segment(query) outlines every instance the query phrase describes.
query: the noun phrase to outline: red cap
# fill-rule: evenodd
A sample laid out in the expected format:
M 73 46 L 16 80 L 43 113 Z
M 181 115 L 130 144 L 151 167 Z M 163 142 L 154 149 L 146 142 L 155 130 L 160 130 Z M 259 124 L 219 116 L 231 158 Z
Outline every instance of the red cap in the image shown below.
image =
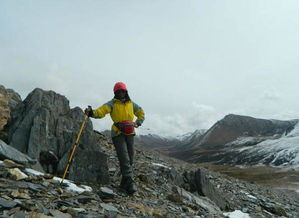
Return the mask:
M 117 82 L 114 86 L 114 87 L 113 91 L 116 92 L 118 90 L 123 90 L 127 91 L 127 88 L 125 84 L 121 82 Z

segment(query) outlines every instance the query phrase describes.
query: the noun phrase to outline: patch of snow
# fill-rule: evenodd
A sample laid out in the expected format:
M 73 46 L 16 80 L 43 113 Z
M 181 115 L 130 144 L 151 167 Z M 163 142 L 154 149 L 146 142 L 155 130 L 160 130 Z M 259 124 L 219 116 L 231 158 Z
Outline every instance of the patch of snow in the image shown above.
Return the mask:
M 292 137 L 299 136 L 299 123 L 297 123 L 294 128 L 286 137 Z
M 66 191 L 80 193 L 87 192 L 91 192 L 92 190 L 93 189 L 89 186 L 81 185 L 80 187 L 73 183 L 73 181 L 65 179 L 64 179 L 63 183 L 66 184 L 67 184 Z M 30 174 L 38 176 L 42 176 L 45 174 L 38 171 L 28 168 L 26 168 L 25 171 Z M 57 177 L 53 177 L 53 180 L 57 181 L 61 183 L 62 182 L 62 178 Z
M 176 136 L 175 138 L 180 141 L 187 141 L 192 139 L 192 138 L 201 136 L 208 130 L 203 129 L 200 129 L 196 130 L 192 132 L 184 133 L 186 134 Z
M 4 162 L 2 161 L 0 161 L 0 166 L 4 166 Z
M 93 189 L 89 186 L 82 185 L 78 186 L 75 184 L 70 180 L 65 179 L 64 178 L 63 183 L 68 185 L 68 187 L 66 187 L 66 191 L 72 192 L 79 193 L 79 194 L 85 192 L 91 192 L 92 190 Z M 53 180 L 58 181 L 61 183 L 62 182 L 62 178 L 57 177 L 53 177 Z
M 57 181 L 61 183 L 62 182 L 62 178 L 58 177 L 53 177 L 53 180 Z M 65 179 L 64 178 L 63 183 L 68 184 L 73 182 L 73 181 Z
M 164 168 L 171 169 L 171 168 L 162 164 L 158 163 L 152 163 L 152 165 Z
M 28 168 L 27 168 L 26 167 L 25 172 L 31 174 L 32 175 L 39 176 L 43 176 L 44 174 L 44 173 Z
M 225 145 L 230 146 L 235 146 L 237 147 L 235 151 L 239 151 L 242 155 L 247 157 L 248 161 L 246 162 L 250 162 L 251 156 L 257 165 L 262 165 L 266 164 L 275 167 L 281 167 L 289 169 L 299 170 L 299 123 L 294 128 L 288 135 L 284 135 L 279 138 L 264 138 L 244 137 L 240 137 L 234 141 Z M 260 161 L 256 162 L 256 157 L 260 157 Z M 256 142 L 258 144 L 253 144 Z
M 256 200 L 258 199 L 254 196 L 249 194 L 247 194 L 248 197 Z
M 261 161 L 261 163 L 265 162 L 270 159 L 271 163 L 269 164 L 278 165 L 275 163 L 281 162 L 280 165 L 285 166 L 289 166 L 295 169 L 299 169 L 299 136 L 295 136 L 297 137 L 284 137 L 277 139 L 264 141 L 253 147 L 247 150 L 247 152 L 253 156 L 257 154 L 262 155 L 260 154 L 264 154 L 264 158 Z
M 250 218 L 249 214 L 245 213 L 243 213 L 243 212 L 239 210 L 236 210 L 232 212 L 223 213 L 224 215 L 230 218 Z
M 193 132 L 188 132 L 188 133 L 181 135 L 176 136 L 175 138 L 181 141 L 183 141 L 192 136 Z
M 92 192 L 92 188 L 88 186 L 82 185 L 80 187 L 73 183 L 70 183 L 66 189 L 67 191 L 79 193 L 79 194 L 85 192 Z
M 251 147 L 240 147 L 242 148 L 238 148 L 237 151 L 241 152 L 247 150 L 251 149 L 249 148 Z
M 238 146 L 247 144 L 251 142 L 256 141 L 256 137 L 243 137 L 241 136 L 239 137 L 233 141 L 226 144 L 228 146 Z

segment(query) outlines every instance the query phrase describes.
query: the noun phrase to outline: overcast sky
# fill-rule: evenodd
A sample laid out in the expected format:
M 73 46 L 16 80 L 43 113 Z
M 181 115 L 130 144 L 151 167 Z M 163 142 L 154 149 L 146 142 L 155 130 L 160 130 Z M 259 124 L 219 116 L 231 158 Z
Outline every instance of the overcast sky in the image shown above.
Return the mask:
M 122 81 L 127 84 L 131 98 L 145 110 L 146 119 L 140 133 L 150 132 L 173 136 L 200 129 L 206 129 L 229 113 L 245 115 L 261 118 L 288 119 L 299 118 L 299 0 L 187 0 L 135 0 L 80 1 L 52 0 L 47 1 L 35 0 L 1 0 L 0 5 L 0 83 L 7 88 L 12 88 L 24 98 L 36 87 L 48 90 L 53 90 L 67 97 L 70 101 L 71 107 L 79 106 L 83 108 L 88 105 L 99 107 L 113 97 L 112 89 L 115 82 Z M 112 122 L 109 116 L 101 120 L 92 120 L 97 130 L 109 129 Z

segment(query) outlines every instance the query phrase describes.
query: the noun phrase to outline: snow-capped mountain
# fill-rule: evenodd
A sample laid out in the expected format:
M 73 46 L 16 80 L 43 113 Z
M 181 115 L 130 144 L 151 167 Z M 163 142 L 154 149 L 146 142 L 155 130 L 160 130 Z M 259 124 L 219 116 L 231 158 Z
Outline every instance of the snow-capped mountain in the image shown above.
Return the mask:
M 232 148 L 231 154 L 229 159 L 224 156 L 218 162 L 222 162 L 238 164 L 263 164 L 275 166 L 288 166 L 295 169 L 299 169 L 299 122 L 290 133 L 284 134 L 280 137 L 276 138 L 272 138 L 263 140 L 259 137 L 238 137 L 235 141 L 228 143 L 224 145 Z M 219 158 L 222 156 L 218 154 Z
M 182 141 L 178 138 L 174 137 L 169 138 L 167 137 L 161 136 L 154 134 L 148 134 L 146 135 L 137 135 L 135 138 L 135 143 L 141 145 L 145 147 L 152 148 L 166 149 L 170 149 L 173 147 L 179 146 L 182 145 Z
M 204 134 L 206 130 L 200 129 L 202 130 L 196 130 L 193 132 L 188 133 L 181 135 L 173 137 L 167 137 L 161 136 L 154 134 L 141 135 L 137 135 L 135 139 L 136 143 L 137 143 L 150 148 L 156 148 L 172 150 L 172 149 L 176 150 L 180 148 L 186 148 L 186 145 L 188 145 L 193 142 L 197 142 Z
M 141 144 L 148 146 L 158 145 L 155 147 L 160 149 L 169 155 L 177 158 L 196 163 L 209 162 L 219 164 L 229 164 L 238 165 L 242 164 L 255 165 L 263 164 L 273 166 L 284 166 L 299 169 L 299 120 L 291 120 L 287 121 L 260 119 L 247 116 L 243 116 L 230 114 L 226 116 L 221 120 L 216 122 L 208 131 L 198 130 L 190 134 L 186 134 L 175 140 L 157 136 L 142 136 Z

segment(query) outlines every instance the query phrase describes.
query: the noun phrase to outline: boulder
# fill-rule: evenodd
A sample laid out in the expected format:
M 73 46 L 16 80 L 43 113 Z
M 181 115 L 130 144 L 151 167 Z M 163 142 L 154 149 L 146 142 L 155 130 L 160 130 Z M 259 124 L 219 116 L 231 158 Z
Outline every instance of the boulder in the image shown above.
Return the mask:
M 12 112 L 12 116 L 9 128 L 8 140 L 10 145 L 34 159 L 39 160 L 43 152 L 51 152 L 58 160 L 57 166 L 65 166 L 70 152 L 78 133 L 84 118 L 84 112 L 78 107 L 71 109 L 69 105 L 69 102 L 66 97 L 56 93 L 53 91 L 47 91 L 37 88 L 31 92 L 22 103 L 17 104 Z M 101 151 L 100 140 L 98 134 L 94 133 L 92 124 L 90 120 L 88 120 L 85 128 L 80 138 L 79 147 L 87 151 L 80 154 L 88 154 L 88 151 L 92 151 L 99 155 L 105 161 L 105 155 Z M 107 162 L 101 162 L 102 170 L 94 169 L 94 173 L 103 173 L 96 175 L 97 179 L 103 181 L 109 180 L 105 178 L 108 174 Z M 64 167 L 58 167 L 57 175 L 58 174 L 62 175 Z M 73 173 L 76 173 L 76 167 L 81 166 L 74 163 L 72 170 Z M 85 177 L 79 176 L 73 180 L 84 180 Z M 48 171 L 47 166 L 43 166 L 44 171 Z M 103 171 L 107 169 L 107 173 Z M 92 167 L 97 165 L 92 165 Z
M 70 168 L 68 178 L 71 180 L 78 182 L 96 183 L 103 184 L 109 184 L 109 175 L 108 170 L 107 155 L 101 152 L 97 151 L 86 151 L 79 148 L 77 150 Z M 68 162 L 69 154 L 67 154 L 60 162 L 58 168 L 61 173 L 65 168 Z
M 28 156 L 22 153 L 16 149 L 8 145 L 4 142 L 1 139 L 0 141 L 0 160 L 9 159 L 14 161 L 18 163 L 20 163 L 26 165 L 35 164 L 36 161 L 31 158 Z
M 211 181 L 212 179 L 210 175 L 209 176 L 209 171 L 203 168 L 199 168 L 195 173 L 195 185 L 196 183 L 198 193 L 202 196 L 206 196 L 207 197 L 214 202 L 217 206 L 223 210 L 228 210 L 230 207 L 229 200 L 228 196 L 217 188 L 217 184 L 216 184 Z
M 37 157 L 38 153 L 35 152 L 33 148 L 30 148 L 30 144 L 33 145 L 38 136 L 35 134 L 39 129 L 40 133 L 40 137 L 44 137 L 44 141 L 40 143 L 44 145 L 48 141 L 46 149 L 50 147 L 54 150 L 56 143 L 52 134 L 55 129 L 55 121 L 61 116 L 66 115 L 70 111 L 69 104 L 68 100 L 63 96 L 59 95 L 52 91 L 46 92 L 40 89 L 36 89 L 30 93 L 24 101 L 16 107 L 12 114 L 12 119 L 9 130 L 9 144 L 13 146 L 23 153 L 32 153 L 28 155 Z

